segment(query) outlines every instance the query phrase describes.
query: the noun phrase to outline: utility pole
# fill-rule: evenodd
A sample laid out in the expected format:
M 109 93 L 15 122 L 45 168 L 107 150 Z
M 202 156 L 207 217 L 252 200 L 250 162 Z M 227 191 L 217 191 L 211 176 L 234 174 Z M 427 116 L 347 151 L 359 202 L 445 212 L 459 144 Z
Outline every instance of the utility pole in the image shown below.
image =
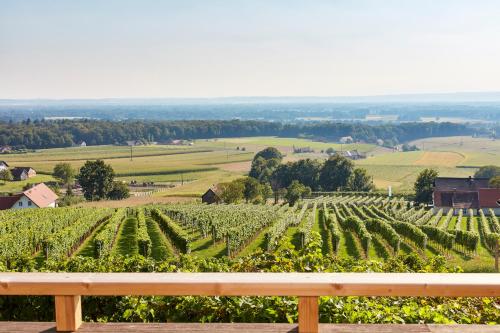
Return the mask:
M 133 159 L 133 146 L 130 146 L 130 161 L 134 160 Z
M 181 173 L 181 187 L 183 184 L 183 173 Z

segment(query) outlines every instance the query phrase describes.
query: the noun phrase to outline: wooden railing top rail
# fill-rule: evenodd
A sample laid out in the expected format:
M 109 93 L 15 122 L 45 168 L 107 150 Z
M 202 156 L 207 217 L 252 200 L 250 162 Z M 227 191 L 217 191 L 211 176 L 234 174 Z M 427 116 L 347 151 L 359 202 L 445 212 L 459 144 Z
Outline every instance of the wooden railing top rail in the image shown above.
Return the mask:
M 448 297 L 463 296 L 500 296 L 500 274 L 486 273 L 455 274 L 451 273 L 276 273 L 0 273 L 0 295 L 124 295 L 173 295 L 236 296 L 444 296 Z

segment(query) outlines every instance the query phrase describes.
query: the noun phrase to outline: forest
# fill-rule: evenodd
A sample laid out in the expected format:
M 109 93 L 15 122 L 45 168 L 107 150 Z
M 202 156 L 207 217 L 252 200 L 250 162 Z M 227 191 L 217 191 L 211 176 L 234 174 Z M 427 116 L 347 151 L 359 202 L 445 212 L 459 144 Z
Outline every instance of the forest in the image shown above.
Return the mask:
M 171 139 L 196 139 L 253 136 L 308 137 L 323 140 L 337 140 L 342 137 L 351 136 L 356 141 L 374 143 L 381 139 L 394 145 L 412 140 L 430 137 L 468 135 L 473 134 L 474 130 L 466 125 L 451 123 L 428 123 L 412 122 L 396 124 L 369 125 L 360 123 L 328 122 L 293 124 L 279 122 L 227 120 L 149 121 L 108 121 L 84 119 L 80 120 L 27 120 L 18 123 L 10 122 L 0 122 L 0 146 L 8 145 L 17 148 L 36 149 L 68 147 L 84 141 L 89 145 L 123 144 L 128 140 L 141 140 L 149 142 L 165 142 Z

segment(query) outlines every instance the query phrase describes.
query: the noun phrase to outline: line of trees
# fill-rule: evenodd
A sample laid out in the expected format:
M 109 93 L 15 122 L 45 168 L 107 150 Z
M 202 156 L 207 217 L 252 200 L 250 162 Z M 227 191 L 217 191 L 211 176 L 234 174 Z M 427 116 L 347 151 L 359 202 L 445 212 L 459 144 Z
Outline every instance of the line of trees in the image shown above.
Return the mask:
M 283 156 L 279 150 L 273 147 L 269 147 L 255 154 L 248 177 L 228 183 L 219 184 L 222 191 L 222 200 L 227 203 L 235 202 L 243 200 L 254 202 L 261 202 L 274 195 L 276 201 L 283 198 L 292 205 L 298 200 L 308 195 L 313 191 L 330 191 L 345 190 L 363 192 L 374 190 L 373 178 L 368 175 L 365 169 L 355 167 L 352 161 L 340 155 L 334 155 L 325 161 L 314 159 L 304 159 L 293 162 L 283 163 Z
M 279 136 L 288 137 L 309 136 L 336 139 L 350 135 L 355 141 L 374 143 L 379 139 L 396 144 L 416 139 L 435 136 L 451 136 L 472 134 L 473 130 L 466 125 L 449 123 L 411 123 L 370 125 L 361 123 L 329 122 L 298 124 L 260 121 L 220 120 L 160 121 L 109 121 L 85 119 L 83 120 L 63 120 L 51 121 L 37 120 L 33 121 L 29 120 L 17 123 L 0 121 L 0 146 L 8 145 L 18 148 L 38 149 L 43 148 L 68 147 L 84 141 L 89 145 L 97 145 L 122 143 L 128 140 L 165 141 L 171 139 L 196 139 L 226 137 L 257 136 Z
M 63 199 L 64 202 L 73 202 L 73 194 L 70 186 L 77 180 L 82 189 L 85 199 L 89 201 L 98 201 L 104 199 L 118 200 L 128 198 L 130 195 L 129 190 L 127 185 L 121 182 L 115 181 L 115 174 L 111 165 L 106 164 L 100 159 L 95 161 L 88 161 L 82 166 L 78 172 L 68 163 L 59 163 L 54 166 L 53 175 L 59 182 L 67 186 L 66 196 Z

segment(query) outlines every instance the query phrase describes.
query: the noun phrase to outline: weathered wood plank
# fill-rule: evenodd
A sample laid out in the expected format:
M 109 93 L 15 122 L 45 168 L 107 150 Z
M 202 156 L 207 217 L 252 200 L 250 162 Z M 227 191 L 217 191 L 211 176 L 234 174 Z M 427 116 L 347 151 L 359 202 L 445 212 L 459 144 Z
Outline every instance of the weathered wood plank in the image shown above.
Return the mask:
M 83 323 L 78 333 L 89 333 L 94 332 L 101 333 L 129 333 L 133 332 L 142 333 L 184 333 L 188 332 L 205 333 L 211 332 L 224 333 L 256 333 L 260 332 L 265 333 L 280 333 L 297 332 L 297 325 L 291 324 L 234 323 L 230 324 L 168 323 L 108 323 L 104 324 L 98 323 Z M 477 325 L 426 325 L 408 324 L 402 325 L 380 324 L 319 324 L 319 331 L 323 333 L 350 333 L 354 332 L 365 333 L 472 333 L 500 333 L 500 325 L 495 326 Z M 55 323 L 13 322 L 0 322 L 0 333 L 31 333 L 38 332 L 50 333 L 55 332 Z
M 299 297 L 298 309 L 299 329 L 299 333 L 318 333 L 319 315 L 319 301 L 318 297 L 313 297 L 310 296 L 306 297 Z
M 0 295 L 85 295 L 157 295 L 252 296 L 413 296 L 500 296 L 500 274 L 484 273 L 458 274 L 442 273 L 0 273 Z

